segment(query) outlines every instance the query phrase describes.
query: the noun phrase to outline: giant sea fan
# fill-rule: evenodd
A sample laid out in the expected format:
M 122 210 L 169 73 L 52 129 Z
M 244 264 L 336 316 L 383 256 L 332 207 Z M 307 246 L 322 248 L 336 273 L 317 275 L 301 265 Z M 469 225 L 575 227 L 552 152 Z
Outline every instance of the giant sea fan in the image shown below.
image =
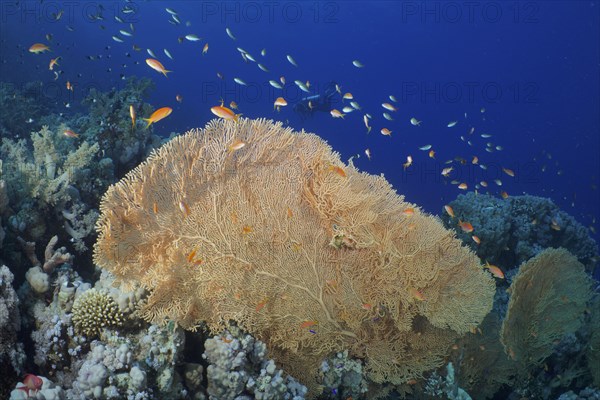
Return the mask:
M 96 264 L 109 270 L 124 282 L 137 282 L 152 292 L 141 312 L 148 321 L 160 323 L 170 319 L 193 331 L 202 320 L 214 331 L 221 331 L 232 320 L 267 344 L 273 357 L 289 372 L 314 389 L 318 364 L 330 353 L 348 349 L 353 356 L 364 358 L 370 378 L 377 382 L 402 383 L 442 364 L 451 342 L 480 323 L 491 308 L 495 285 L 488 273 L 482 269 L 476 256 L 434 217 L 424 213 L 395 193 L 384 177 L 368 175 L 342 163 L 338 155 L 318 136 L 285 128 L 273 121 L 242 119 L 236 123 L 229 121 L 212 121 L 203 129 L 193 130 L 168 142 L 118 183 L 110 187 L 102 201 L 94 256 Z M 231 146 L 241 140 L 246 145 L 233 151 Z

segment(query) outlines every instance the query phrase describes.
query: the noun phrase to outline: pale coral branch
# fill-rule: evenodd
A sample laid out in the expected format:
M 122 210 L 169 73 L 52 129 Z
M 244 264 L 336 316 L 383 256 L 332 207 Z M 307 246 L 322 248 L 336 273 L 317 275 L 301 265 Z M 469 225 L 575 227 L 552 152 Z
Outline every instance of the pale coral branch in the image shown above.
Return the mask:
M 54 269 L 57 266 L 67 262 L 71 262 L 73 257 L 70 253 L 66 253 L 66 248 L 62 247 L 54 251 L 54 247 L 58 241 L 58 237 L 56 235 L 51 238 L 46 247 L 45 252 L 45 261 L 43 266 L 43 270 L 48 273 L 51 273 Z

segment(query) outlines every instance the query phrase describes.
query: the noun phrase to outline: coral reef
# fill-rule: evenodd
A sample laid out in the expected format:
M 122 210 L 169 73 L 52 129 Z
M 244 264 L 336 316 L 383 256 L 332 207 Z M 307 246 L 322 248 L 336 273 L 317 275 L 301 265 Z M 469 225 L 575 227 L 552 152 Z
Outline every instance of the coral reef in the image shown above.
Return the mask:
M 572 392 L 574 391 L 569 391 L 560 395 L 556 400 L 600 400 L 600 389 L 591 387 L 583 388 L 579 393 Z
M 520 196 L 512 196 L 505 199 L 500 199 L 490 195 L 471 193 L 460 195 L 450 203 L 454 211 L 454 218 L 444 212 L 442 218 L 446 227 L 454 229 L 459 237 L 476 252 L 481 259 L 506 269 L 514 268 L 549 247 L 557 248 L 562 247 L 568 250 L 577 257 L 579 261 L 585 265 L 587 271 L 593 271 L 599 258 L 597 244 L 589 235 L 588 230 L 571 216 L 557 207 L 550 199 L 528 195 Z M 459 220 L 470 222 L 474 228 L 474 233 L 482 240 L 478 246 L 471 238 L 471 233 L 463 232 L 458 225 Z
M 8 196 L 6 189 L 6 182 L 0 178 L 0 249 L 2 249 L 4 239 L 6 235 L 6 232 L 2 224 L 2 216 L 6 213 L 9 201 Z M 0 176 L 2 173 L 2 161 L 0 158 Z M 0 258 L 0 262 L 2 261 Z
M 283 372 L 277 368 L 273 360 L 266 359 L 267 351 L 265 344 L 242 332 L 235 328 L 231 328 L 222 334 L 206 340 L 205 349 L 203 356 L 210 364 L 207 369 L 207 392 L 211 399 L 229 400 L 240 399 L 258 399 L 271 400 L 282 399 L 295 400 L 304 399 L 307 389 L 289 376 L 284 376 Z
M 14 380 L 9 385 L 14 388 L 10 399 L 25 399 L 28 391 L 39 398 L 58 399 L 112 399 L 116 398 L 139 399 L 188 399 L 229 398 L 244 399 L 258 398 L 269 399 L 299 399 L 304 397 L 306 388 L 287 375 L 266 357 L 266 346 L 232 325 L 228 331 L 211 338 L 200 336 L 196 339 L 203 340 L 204 355 L 189 359 L 196 362 L 182 362 L 186 344 L 184 332 L 173 324 L 165 326 L 149 325 L 138 320 L 135 311 L 143 293 L 139 288 L 130 293 L 121 291 L 111 275 L 104 270 L 94 288 L 84 281 L 65 263 L 48 276 L 50 286 L 55 288 L 48 306 L 38 293 L 26 290 L 22 291 L 26 308 L 36 328 L 31 335 L 35 344 L 35 362 L 42 375 L 42 387 L 34 390 Z M 78 303 L 96 303 L 97 298 L 114 309 L 120 303 L 124 309 L 120 326 L 108 324 L 99 331 L 94 327 L 93 338 L 80 334 L 77 328 L 78 315 L 85 311 L 84 319 L 97 323 L 104 307 L 81 307 Z M 240 387 L 231 386 L 235 380 L 244 382 Z M 207 381 L 203 377 L 203 371 L 207 372 Z
M 0 370 L 2 370 L 4 375 L 0 380 L 0 397 L 6 398 L 7 393 L 2 389 L 8 384 L 15 384 L 9 380 L 12 375 L 20 375 L 24 372 L 23 368 L 25 360 L 25 356 L 23 344 L 18 341 L 18 334 L 21 329 L 21 322 L 19 308 L 19 300 L 12 286 L 13 279 L 13 275 L 7 266 L 3 265 L 0 268 Z
M 129 107 L 133 106 L 137 115 L 141 116 L 150 115 L 154 108 L 143 101 L 154 88 L 154 83 L 149 79 L 131 77 L 127 79 L 125 87 L 120 90 L 113 89 L 108 92 L 101 92 L 92 88 L 82 103 L 89 107 L 89 113 L 75 121 L 85 137 L 91 137 L 104 151 L 103 161 L 105 168 L 111 171 L 117 179 L 121 177 L 145 158 L 153 148 L 157 147 L 160 142 L 160 138 L 152 134 L 152 130 L 139 127 L 131 122 Z
M 32 130 L 36 130 L 40 129 L 41 125 L 40 117 L 50 114 L 53 108 L 54 100 L 44 95 L 43 83 L 39 81 L 34 82 L 27 82 L 21 87 L 16 87 L 13 83 L 3 82 L 0 83 L 0 108 L 4 117 L 0 119 L 0 137 L 5 138 L 22 138 L 28 136 Z
M 328 359 L 322 362 L 320 383 L 324 388 L 324 393 L 329 394 L 329 398 L 336 399 L 347 399 L 348 397 L 359 398 L 368 390 L 368 384 L 364 376 L 362 363 L 358 360 L 351 359 L 348 355 L 348 350 L 335 355 Z
M 124 89 L 103 93 L 92 89 L 82 104 L 89 106 L 89 114 L 68 116 L 61 113 L 51 114 L 52 107 L 44 102 L 44 96 L 37 91 L 28 89 L 22 92 L 8 85 L 0 85 L 0 101 L 10 115 L 16 117 L 0 121 L 0 129 L 2 140 L 0 148 L 0 169 L 3 182 L 0 191 L 2 199 L 10 199 L 10 205 L 0 206 L 0 247 L 8 231 L 15 234 L 7 238 L 11 261 L 18 261 L 13 244 L 17 235 L 30 242 L 45 240 L 56 234 L 62 240 L 69 238 L 73 249 L 80 254 L 86 251 L 91 241 L 98 213 L 96 209 L 101 195 L 109 184 L 114 182 L 149 153 L 151 149 L 160 143 L 160 139 L 149 130 L 132 126 L 129 114 L 129 105 L 134 105 L 139 115 L 149 115 L 153 107 L 143 102 L 153 85 L 150 80 L 129 78 Z M 78 133 L 78 138 L 68 137 L 63 134 L 67 128 Z M 11 101 L 6 101 L 10 91 Z
M 74 246 L 80 253 L 87 249 L 84 239 L 92 233 L 97 214 L 96 210 L 86 204 L 97 204 L 98 194 L 97 190 L 105 187 L 106 183 L 92 177 L 92 160 L 96 157 L 99 150 L 98 144 L 82 143 L 78 145 L 61 134 L 67 126 L 60 126 L 57 132 L 52 132 L 46 125 L 38 132 L 32 133 L 33 151 L 29 150 L 24 139 L 17 141 L 4 138 L 0 147 L 0 157 L 5 161 L 3 173 L 6 178 L 10 200 L 12 204 L 18 205 L 9 221 L 16 234 L 34 241 L 41 240 L 49 229 L 56 231 L 56 226 L 62 226 L 71 237 Z
M 400 384 L 440 365 L 453 340 L 477 326 L 491 308 L 495 285 L 488 273 L 481 268 L 478 259 L 433 217 L 425 214 L 396 194 L 383 177 L 369 176 L 341 163 L 337 154 L 316 135 L 294 132 L 270 121 L 244 119 L 237 122 L 213 121 L 204 129 L 192 131 L 169 142 L 117 184 L 110 187 L 101 204 L 102 214 L 98 223 L 99 238 L 94 249 L 94 261 L 124 282 L 137 282 L 152 292 L 142 308 L 142 317 L 153 323 L 163 324 L 172 319 L 187 329 L 195 329 L 203 319 L 214 333 L 222 331 L 230 319 L 266 344 L 274 359 L 316 393 L 316 375 L 323 358 L 347 349 L 352 357 L 365 358 L 365 371 L 373 381 Z M 245 147 L 235 151 L 231 144 L 245 142 Z
M 19 383 L 16 387 L 10 394 L 10 400 L 26 400 L 34 398 L 36 399 L 51 400 L 61 400 L 65 399 L 65 394 L 62 388 L 44 376 L 38 378 L 42 381 L 40 388 L 38 389 L 32 389 L 23 383 Z
M 428 378 L 425 390 L 426 393 L 432 396 L 441 397 L 451 400 L 471 400 L 470 395 L 464 390 L 460 388 L 455 378 L 455 371 L 452 363 L 448 363 L 446 370 L 446 377 L 441 377 L 436 371 Z

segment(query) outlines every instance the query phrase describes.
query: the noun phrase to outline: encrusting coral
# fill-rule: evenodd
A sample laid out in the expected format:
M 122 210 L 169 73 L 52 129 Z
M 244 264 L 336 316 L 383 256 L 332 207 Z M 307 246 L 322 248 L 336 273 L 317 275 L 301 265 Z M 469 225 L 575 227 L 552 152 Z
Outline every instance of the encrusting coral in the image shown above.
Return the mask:
M 403 383 L 443 364 L 445 356 L 453 340 L 477 326 L 491 309 L 495 286 L 488 272 L 481 268 L 478 258 L 434 217 L 424 213 L 397 195 L 383 177 L 369 175 L 341 162 L 338 155 L 317 135 L 295 132 L 271 121 L 242 119 L 238 121 L 212 121 L 202 130 L 193 130 L 168 142 L 105 193 L 97 226 L 99 237 L 94 249 L 94 261 L 122 281 L 139 283 L 152 292 L 141 311 L 146 321 L 162 323 L 173 319 L 186 329 L 195 329 L 202 320 L 215 332 L 223 331 L 230 319 L 266 344 L 272 356 L 289 372 L 314 390 L 318 367 L 325 357 L 347 349 L 352 356 L 363 358 L 368 376 L 375 382 Z

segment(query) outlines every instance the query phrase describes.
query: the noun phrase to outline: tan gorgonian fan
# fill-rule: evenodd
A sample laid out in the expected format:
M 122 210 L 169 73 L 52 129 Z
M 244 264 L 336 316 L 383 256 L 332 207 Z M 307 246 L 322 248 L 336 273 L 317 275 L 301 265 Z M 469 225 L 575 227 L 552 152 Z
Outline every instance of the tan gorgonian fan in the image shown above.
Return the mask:
M 519 375 L 524 379 L 530 374 L 530 370 L 541 365 L 554 351 L 556 346 L 565 335 L 576 332 L 582 324 L 585 308 L 592 295 L 592 279 L 586 274 L 585 268 L 574 255 L 564 248 L 547 248 L 534 257 L 522 264 L 509 289 L 510 299 L 507 312 L 502 324 L 500 338 L 510 358 L 517 363 Z
M 277 362 L 313 389 L 319 361 L 333 352 L 348 349 L 354 357 L 364 357 L 368 373 L 374 381 L 402 383 L 440 365 L 452 341 L 480 323 L 491 308 L 495 284 L 474 255 L 433 216 L 427 215 L 395 193 L 385 178 L 360 172 L 352 165 L 346 165 L 318 135 L 292 131 L 273 121 L 241 119 L 238 123 L 212 120 L 204 129 L 192 130 L 164 145 L 105 194 L 97 227 L 99 236 L 94 252 L 95 262 L 124 281 L 137 281 L 152 292 L 142 311 L 145 320 L 158 323 L 174 320 L 188 330 L 204 320 L 213 331 L 221 331 L 230 319 L 267 344 Z

